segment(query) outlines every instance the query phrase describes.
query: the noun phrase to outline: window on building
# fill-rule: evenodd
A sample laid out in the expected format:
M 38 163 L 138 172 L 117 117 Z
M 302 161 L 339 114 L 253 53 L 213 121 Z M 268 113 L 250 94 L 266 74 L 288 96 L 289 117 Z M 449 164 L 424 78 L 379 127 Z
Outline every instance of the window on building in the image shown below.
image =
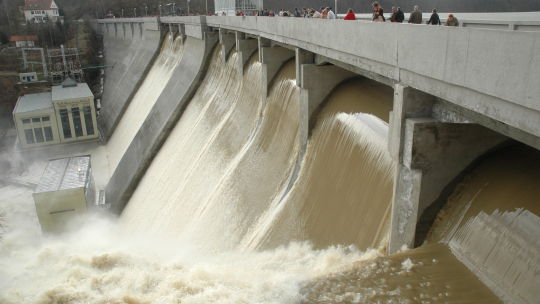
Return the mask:
M 28 124 L 32 121 L 29 119 L 24 119 L 22 120 L 23 124 Z
M 31 78 L 34 79 L 35 79 L 33 75 Z
M 71 132 L 71 128 L 69 120 L 68 113 L 67 109 L 60 109 L 60 115 L 64 138 L 70 138 L 72 137 Z
M 32 118 L 32 122 L 35 123 L 40 123 L 41 119 L 40 121 L 40 118 Z
M 94 135 L 94 130 L 92 117 L 91 108 L 90 106 L 84 106 L 83 108 L 84 116 L 86 127 L 87 135 Z
M 44 127 L 45 139 L 47 141 L 52 141 L 54 140 L 53 135 L 52 129 L 49 125 L 48 127 Z
M 37 143 L 38 143 L 44 142 L 43 130 L 40 126 L 39 128 L 34 128 L 35 138 Z
M 34 14 L 34 11 L 31 11 L 31 14 Z
M 27 144 L 34 144 L 34 138 L 33 134 L 32 129 L 28 129 L 24 130 L 26 141 Z
M 84 135 L 83 132 L 81 119 L 80 112 L 78 107 L 74 108 L 71 108 L 73 121 L 75 130 L 75 134 L 78 138 L 79 137 Z
M 44 116 L 46 117 L 42 117 L 41 119 L 44 123 L 46 121 L 50 121 L 50 117 L 48 116 Z

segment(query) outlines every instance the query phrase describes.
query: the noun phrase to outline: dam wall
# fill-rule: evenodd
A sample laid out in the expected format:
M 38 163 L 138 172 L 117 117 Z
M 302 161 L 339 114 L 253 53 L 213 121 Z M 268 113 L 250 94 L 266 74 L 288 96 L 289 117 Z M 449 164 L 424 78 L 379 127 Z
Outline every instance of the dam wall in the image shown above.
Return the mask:
M 209 55 L 218 41 L 218 35 L 214 33 L 202 33 L 196 37 L 188 36 L 185 42 L 184 56 L 150 112 L 118 165 L 105 189 L 108 201 L 112 203 L 112 212 L 120 213 L 131 196 L 141 178 L 155 155 L 187 105 L 187 101 L 191 99 L 203 78 L 210 59 Z
M 404 246 L 411 248 L 422 241 L 421 225 L 432 223 L 439 209 L 431 207 L 444 203 L 464 170 L 483 155 L 501 147 L 520 142 L 540 150 L 540 86 L 540 32 L 498 30 L 464 27 L 456 28 L 384 23 L 313 20 L 293 18 L 239 17 L 204 17 L 160 17 L 160 31 L 174 30 L 187 37 L 184 58 L 121 161 L 106 190 L 108 202 L 112 203 L 114 212 L 120 213 L 155 155 L 202 78 L 212 47 L 219 41 L 226 54 L 236 44 L 237 50 L 258 48 L 262 69 L 263 105 L 273 77 L 283 63 L 291 58 L 295 59 L 297 84 L 300 88 L 300 154 L 293 176 L 301 167 L 310 131 L 317 119 L 317 109 L 339 83 L 355 77 L 365 77 L 389 86 L 394 90 L 393 110 L 389 115 L 388 150 L 397 165 L 393 193 L 389 253 L 396 252 Z M 122 21 L 98 20 L 99 24 Z
M 139 18 L 111 20 L 103 20 L 99 22 L 97 28 L 104 38 L 104 47 L 105 65 L 114 65 L 113 67 L 106 69 L 103 94 L 101 100 L 102 108 L 100 112 L 99 123 L 103 136 L 109 139 L 126 109 L 151 67 L 159 52 L 163 35 L 157 18 Z

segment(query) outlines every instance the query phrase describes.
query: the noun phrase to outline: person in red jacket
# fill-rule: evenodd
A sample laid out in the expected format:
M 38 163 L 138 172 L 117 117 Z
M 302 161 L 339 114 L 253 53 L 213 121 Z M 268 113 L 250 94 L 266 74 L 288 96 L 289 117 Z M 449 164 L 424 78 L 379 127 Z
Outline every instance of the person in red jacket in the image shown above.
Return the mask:
M 344 20 L 356 20 L 355 14 L 353 12 L 351 8 L 349 8 L 348 11 L 347 15 L 345 16 Z

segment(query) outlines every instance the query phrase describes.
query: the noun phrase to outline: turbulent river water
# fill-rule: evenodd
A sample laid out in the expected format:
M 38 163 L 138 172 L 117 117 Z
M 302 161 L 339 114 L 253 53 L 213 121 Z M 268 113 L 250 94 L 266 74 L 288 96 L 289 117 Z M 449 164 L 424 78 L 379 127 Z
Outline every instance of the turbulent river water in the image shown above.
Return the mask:
M 299 89 L 295 84 L 295 62 L 285 63 L 273 82 L 266 105 L 261 102 L 261 64 L 256 53 L 248 62 L 241 80 L 237 72 L 239 56 L 234 50 L 228 55 L 216 47 L 204 80 L 179 121 L 156 156 L 119 219 L 98 213 L 74 221 L 63 235 L 42 235 L 30 190 L 9 186 L 0 187 L 1 208 L 6 214 L 5 234 L 0 246 L 0 302 L 5 303 L 360 303 L 462 303 L 531 302 L 540 297 L 537 286 L 539 209 L 537 189 L 540 185 L 540 158 L 537 151 L 523 146 L 509 147 L 486 158 L 460 183 L 439 216 L 423 247 L 385 256 L 396 164 L 387 153 L 388 115 L 392 108 L 393 89 L 366 79 L 352 79 L 342 84 L 332 93 L 318 117 L 299 173 L 292 188 L 288 189 L 299 154 Z M 183 42 L 168 36 L 158 58 L 125 114 L 107 147 L 112 174 L 137 129 L 126 122 L 149 112 L 175 67 L 182 58 Z

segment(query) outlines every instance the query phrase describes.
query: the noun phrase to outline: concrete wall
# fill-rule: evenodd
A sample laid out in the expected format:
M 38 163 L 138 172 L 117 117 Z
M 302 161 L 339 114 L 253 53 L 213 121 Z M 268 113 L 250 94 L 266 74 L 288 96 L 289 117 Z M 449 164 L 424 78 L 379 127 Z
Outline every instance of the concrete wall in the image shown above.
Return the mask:
M 368 76 L 372 74 L 428 92 L 433 95 L 540 137 L 540 103 L 536 102 L 540 93 L 540 87 L 534 84 L 540 81 L 540 33 L 466 28 L 432 27 L 417 25 L 364 22 L 350 22 L 342 20 L 308 20 L 292 18 L 239 17 L 206 17 L 207 26 L 237 30 L 301 48 L 354 67 Z M 179 16 L 176 22 L 182 22 Z M 519 46 L 518 54 L 515 46 Z
M 188 36 L 186 42 L 183 58 L 178 66 L 138 132 L 122 158 L 105 189 L 107 202 L 111 202 L 111 210 L 116 213 L 121 213 L 153 159 L 167 138 L 203 79 L 208 66 L 212 51 L 218 40 L 217 33 L 204 32 L 204 40 Z
M 99 27 L 104 36 L 105 58 L 105 63 L 115 67 L 106 69 L 103 95 L 101 99 L 101 107 L 99 122 L 103 134 L 106 138 L 110 138 L 122 116 L 160 51 L 162 36 L 157 18 L 134 18 L 121 20 L 111 19 L 98 21 Z

